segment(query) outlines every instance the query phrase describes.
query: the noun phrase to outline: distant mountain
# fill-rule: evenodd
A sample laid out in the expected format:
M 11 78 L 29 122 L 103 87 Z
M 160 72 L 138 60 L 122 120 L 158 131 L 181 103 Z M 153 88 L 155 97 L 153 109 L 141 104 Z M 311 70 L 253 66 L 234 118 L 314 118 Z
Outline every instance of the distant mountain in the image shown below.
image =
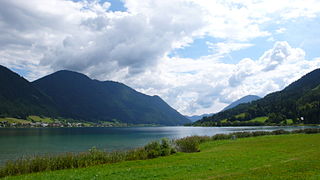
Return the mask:
M 35 115 L 54 116 L 58 115 L 56 107 L 53 101 L 47 95 L 35 88 L 32 84 L 22 77 L 5 67 L 0 65 L 0 116 L 5 117 L 16 117 L 25 118 L 29 115 Z
M 206 114 L 198 115 L 188 116 L 184 116 L 187 118 L 193 122 L 194 122 L 203 118 L 204 117 L 212 116 L 214 113 L 210 113 L 212 114 Z
M 277 124 L 282 123 L 288 119 L 291 119 L 294 123 L 315 124 L 320 124 L 320 69 L 317 69 L 305 75 L 282 90 L 277 92 L 271 93 L 261 99 L 248 103 L 241 104 L 235 107 L 218 113 L 206 118 L 201 119 L 201 120 L 194 123 L 194 125 L 216 125 L 222 122 L 222 121 L 231 123 L 237 121 L 246 121 L 258 117 L 268 117 L 267 123 L 272 123 Z
M 249 95 L 245 96 L 235 101 L 226 107 L 221 111 L 223 111 L 233 108 L 240 104 L 244 103 L 248 103 L 259 99 L 261 98 L 258 96 L 252 95 Z M 194 122 L 201 119 L 205 117 L 208 117 L 213 115 L 216 113 L 209 113 L 211 114 L 206 114 L 190 116 L 184 116 L 187 118 L 193 122 Z
M 260 96 L 252 95 L 249 95 L 245 96 L 233 102 L 222 110 L 223 111 L 233 108 L 239 105 L 240 104 L 244 103 L 248 103 L 262 98 L 258 97 Z
M 52 74 L 35 81 L 32 84 L 36 87 L 50 96 L 64 117 L 85 120 L 94 122 L 107 121 L 115 121 L 136 124 L 150 124 L 173 125 L 180 125 L 190 122 L 189 120 L 172 108 L 158 96 L 149 96 L 136 91 L 133 89 L 121 83 L 110 81 L 103 81 L 93 80 L 82 74 L 75 72 L 63 70 Z

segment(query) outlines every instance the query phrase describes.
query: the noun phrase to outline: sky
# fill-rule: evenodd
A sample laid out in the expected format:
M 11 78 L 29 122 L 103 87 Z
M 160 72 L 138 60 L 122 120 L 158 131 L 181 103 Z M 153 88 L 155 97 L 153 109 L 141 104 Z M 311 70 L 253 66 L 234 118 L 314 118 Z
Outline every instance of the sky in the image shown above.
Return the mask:
M 320 67 L 320 0 L 168 0 L 73 0 L 0 0 L 0 64 L 5 66 L 31 81 L 59 70 L 65 69 L 83 73 L 94 79 L 119 81 L 143 93 L 150 95 L 158 95 L 174 108 L 184 115 L 192 115 L 218 112 L 232 102 L 246 95 L 257 95 L 262 97 L 271 92 L 280 90 L 310 71 Z

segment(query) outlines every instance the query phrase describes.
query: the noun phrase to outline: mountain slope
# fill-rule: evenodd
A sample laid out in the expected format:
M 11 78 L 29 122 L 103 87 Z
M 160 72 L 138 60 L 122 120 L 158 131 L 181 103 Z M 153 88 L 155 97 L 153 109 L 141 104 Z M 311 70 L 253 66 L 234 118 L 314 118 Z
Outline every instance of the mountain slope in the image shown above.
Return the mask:
M 138 92 L 127 86 L 118 82 L 93 80 L 82 74 L 65 70 L 63 71 L 59 71 L 33 82 L 34 85 L 50 96 L 57 105 L 64 116 L 67 117 L 95 122 L 104 121 L 117 121 L 135 124 L 149 124 L 174 125 L 184 124 L 189 122 L 188 120 L 167 104 L 158 96 L 148 96 Z
M 258 96 L 252 95 L 249 95 L 245 96 L 233 102 L 222 110 L 223 111 L 233 108 L 239 105 L 239 104 L 252 102 L 253 101 L 260 99 L 260 97 Z M 214 113 L 212 113 L 208 114 L 197 115 L 189 116 L 184 116 L 187 118 L 193 122 L 194 122 L 201 119 L 205 117 L 208 117 L 214 115 Z
M 34 87 L 32 84 L 22 77 L 5 67 L 0 65 L 0 82 L 1 86 L 0 91 L 0 116 L 5 117 L 19 117 L 24 118 L 30 115 L 34 115 L 55 116 L 58 114 L 55 105 L 51 99 L 43 93 Z
M 198 115 L 188 116 L 184 116 L 187 118 L 193 122 L 194 122 L 203 118 L 204 117 L 212 116 L 214 113 L 210 113 L 212 114 L 206 114 Z
M 223 111 L 233 108 L 239 105 L 240 104 L 244 103 L 248 103 L 262 98 L 258 97 L 260 96 L 252 95 L 249 95 L 245 96 L 233 102 L 222 110 Z
M 276 92 L 269 94 L 263 98 L 258 100 L 251 103 L 241 104 L 233 108 L 216 114 L 210 117 L 204 118 L 201 120 L 194 123 L 196 125 L 202 125 L 206 124 L 215 125 L 223 120 L 227 120 L 228 122 L 241 121 L 246 121 L 258 117 L 267 116 L 268 118 L 267 123 L 273 123 L 278 124 L 288 119 L 292 119 L 295 123 L 314 124 L 320 124 L 320 112 L 319 114 L 320 104 L 319 88 L 320 82 L 320 69 L 317 69 L 305 75 L 285 88 L 281 91 Z M 303 118 L 301 121 L 301 116 Z

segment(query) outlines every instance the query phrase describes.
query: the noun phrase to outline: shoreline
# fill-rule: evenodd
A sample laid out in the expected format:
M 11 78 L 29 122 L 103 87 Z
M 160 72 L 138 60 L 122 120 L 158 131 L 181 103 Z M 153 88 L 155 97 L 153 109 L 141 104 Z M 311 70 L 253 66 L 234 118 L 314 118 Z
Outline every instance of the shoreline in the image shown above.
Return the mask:
M 41 156 L 27 157 L 15 161 L 7 162 L 5 166 L 0 169 L 0 177 L 11 175 L 22 174 L 52 170 L 65 169 L 70 169 L 82 167 L 88 167 L 102 164 L 106 164 L 127 161 L 151 159 L 162 156 L 168 156 L 177 152 L 200 152 L 199 146 L 203 143 L 212 141 L 232 139 L 233 140 L 251 137 L 280 135 L 289 134 L 309 134 L 320 133 L 320 128 L 313 128 L 311 129 L 305 129 L 289 131 L 282 130 L 268 131 L 240 132 L 225 134 L 217 134 L 213 136 L 191 136 L 170 141 L 162 139 L 161 142 L 157 141 L 151 142 L 145 146 L 126 151 L 105 152 L 94 148 L 90 149 L 89 152 L 77 153 L 66 153 L 62 155 L 54 156 Z M 64 165 L 59 165 L 59 163 L 63 163 Z

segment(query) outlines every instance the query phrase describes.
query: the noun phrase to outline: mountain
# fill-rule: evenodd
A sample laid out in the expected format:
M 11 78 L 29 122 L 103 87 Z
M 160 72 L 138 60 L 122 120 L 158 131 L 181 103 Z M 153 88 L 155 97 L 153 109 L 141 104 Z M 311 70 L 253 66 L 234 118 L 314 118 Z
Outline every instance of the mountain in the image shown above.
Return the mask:
M 233 102 L 222 110 L 223 111 L 233 108 L 240 104 L 244 103 L 248 103 L 259 99 L 261 98 L 258 96 L 252 95 L 248 95 L 246 96 L 245 96 Z M 213 115 L 216 113 L 211 113 L 207 114 L 198 115 L 188 116 L 184 116 L 187 118 L 193 122 L 194 122 L 201 119 L 205 117 L 208 117 Z
M 261 99 L 259 96 L 253 95 L 249 95 L 245 96 L 233 102 L 222 110 L 223 111 L 233 108 L 239 105 L 240 104 L 245 103 L 249 103 L 256 100 Z
M 179 125 L 191 122 L 172 108 L 158 96 L 149 96 L 136 91 L 133 89 L 121 83 L 110 81 L 103 81 L 93 80 L 82 74 L 75 72 L 63 70 L 44 77 L 31 83 L 52 98 L 52 99 L 57 106 L 63 117 L 71 118 L 95 122 L 106 121 L 112 121 L 136 124 L 150 124 L 173 125 Z
M 194 122 L 203 118 L 204 117 L 212 116 L 214 113 L 210 113 L 212 114 L 206 114 L 198 115 L 188 116 L 184 116 L 187 118 L 193 122 Z
M 16 117 L 25 118 L 29 115 L 33 115 L 54 116 L 58 115 L 56 107 L 53 101 L 46 95 L 33 86 L 32 84 L 22 77 L 5 67 L 0 65 L 0 82 L 1 86 L 0 91 L 0 116 L 5 117 Z
M 305 75 L 285 88 L 281 91 L 268 94 L 264 98 L 248 103 L 241 104 L 235 107 L 218 113 L 212 116 L 204 118 L 194 123 L 194 125 L 214 125 L 221 124 L 223 121 L 231 124 L 235 122 L 247 121 L 259 117 L 267 117 L 267 123 L 276 124 L 280 124 L 285 122 L 290 118 L 294 123 L 313 124 L 320 124 L 320 69 L 317 69 Z

